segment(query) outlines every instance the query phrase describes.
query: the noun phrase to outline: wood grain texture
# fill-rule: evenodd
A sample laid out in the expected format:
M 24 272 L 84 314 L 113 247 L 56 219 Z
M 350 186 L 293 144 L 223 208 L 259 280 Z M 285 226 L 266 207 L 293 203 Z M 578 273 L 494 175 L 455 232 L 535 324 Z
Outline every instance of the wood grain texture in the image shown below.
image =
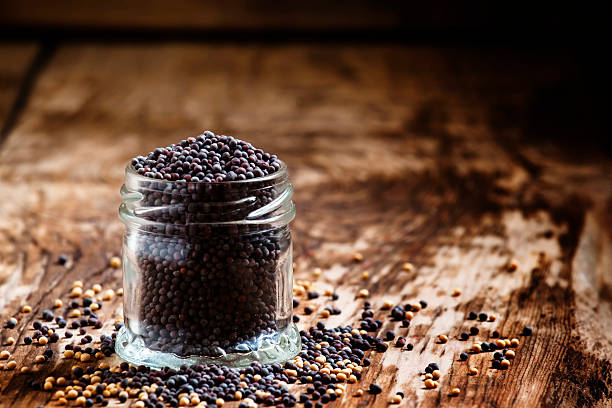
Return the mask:
M 66 300 L 73 279 L 118 289 L 121 273 L 108 267 L 108 258 L 120 251 L 122 228 L 116 215 L 124 167 L 130 157 L 207 129 L 249 140 L 287 161 L 296 193 L 297 218 L 294 222 L 295 278 L 313 280 L 319 290 L 335 289 L 342 315 L 329 317 L 327 325 L 358 324 L 362 301 L 354 298 L 359 289 L 368 288 L 375 309 L 385 300 L 404 303 L 426 298 L 430 307 L 418 313 L 409 329 L 395 329 L 416 346 L 412 352 L 392 348 L 383 355 L 375 353 L 360 385 L 350 385 L 345 396 L 331 405 L 387 407 L 390 396 L 401 390 L 407 395 L 401 406 L 515 406 L 606 407 L 611 403 L 612 321 L 612 160 L 586 146 L 568 149 L 549 141 L 564 125 L 556 123 L 534 125 L 540 100 L 554 102 L 554 95 L 580 96 L 569 84 L 573 66 L 562 57 L 402 47 L 171 45 L 62 46 L 38 79 L 28 107 L 0 151 L 0 197 L 0 234 L 0 265 L 8 278 L 1 285 L 3 318 L 19 317 L 18 330 L 2 330 L 2 349 L 10 349 L 19 364 L 31 363 L 35 347 L 5 345 L 6 336 L 21 336 L 37 314 L 59 296 Z M 495 329 L 505 336 L 518 336 L 524 325 L 534 326 L 534 336 L 524 337 L 509 371 L 490 369 L 490 355 L 471 355 L 467 364 L 456 360 L 471 343 L 459 341 L 458 334 L 475 323 L 464 320 L 470 309 L 498 315 L 495 323 L 477 323 L 483 340 Z M 37 367 L 31 376 L 0 370 L 0 406 L 24 407 L 46 402 L 51 395 L 26 388 L 28 377 L 62 373 L 69 362 L 61 361 Z M 443 375 L 438 390 L 424 390 L 422 372 L 429 362 L 438 362 Z M 385 389 L 382 395 L 353 398 L 352 392 L 375 381 Z M 121 315 L 120 297 L 103 307 L 103 317 L 113 319 Z M 321 309 L 331 301 L 325 296 L 300 305 L 295 312 L 301 315 L 306 303 Z M 67 268 L 54 263 L 61 252 L 72 258 Z M 26 302 L 37 312 L 27 316 L 17 311 Z M 512 258 L 518 261 L 519 269 L 511 274 L 505 267 Z M 319 319 L 316 313 L 300 321 L 303 328 Z M 412 273 L 400 270 L 406 260 L 416 265 Z M 448 344 L 437 344 L 437 334 L 448 334 Z M 480 368 L 479 376 L 467 376 L 468 366 Z M 463 391 L 457 398 L 447 396 L 455 385 Z M 351 260 L 355 250 L 364 254 L 363 263 Z M 324 270 L 318 279 L 311 272 L 316 266 Z M 371 277 L 362 282 L 361 273 L 368 270 Z M 462 289 L 459 297 L 450 296 L 454 288 Z
M 37 46 L 33 44 L 0 44 L 0 129 L 3 129 L 17 98 L 21 86 L 25 76 L 37 50 Z

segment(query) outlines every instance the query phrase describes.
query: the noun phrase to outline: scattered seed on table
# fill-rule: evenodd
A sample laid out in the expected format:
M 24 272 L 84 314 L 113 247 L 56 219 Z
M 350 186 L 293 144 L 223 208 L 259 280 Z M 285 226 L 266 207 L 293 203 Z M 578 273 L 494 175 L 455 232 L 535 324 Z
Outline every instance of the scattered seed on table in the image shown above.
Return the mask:
M 61 308 L 63 305 L 63 301 L 60 299 L 56 299 L 54 302 L 54 307 L 57 308 Z
M 460 335 L 460 339 L 464 341 L 469 339 L 469 333 L 465 332 L 462 332 Z
M 463 293 L 462 292 L 460 289 L 456 288 L 455 288 L 452 293 L 452 296 L 455 297 L 459 296 Z
M 80 280 L 78 280 L 73 282 L 73 287 L 79 287 L 83 288 L 83 282 Z
M 369 291 L 366 289 L 361 289 L 358 294 L 358 297 L 365 298 L 369 296 Z
M 445 334 L 441 334 L 439 335 L 438 336 L 438 341 L 443 344 L 448 342 L 448 338 Z
M 483 322 L 487 320 L 488 316 L 486 313 L 481 313 L 478 315 L 478 319 Z
M 390 310 L 394 305 L 391 301 L 387 300 L 385 300 L 382 305 L 381 308 L 381 310 Z
M 70 296 L 75 297 L 80 297 L 83 293 L 83 291 L 81 287 L 76 286 L 74 287 L 73 287 L 71 291 Z
M 405 262 L 404 264 L 403 262 L 402 269 L 405 271 L 410 272 L 414 270 L 414 265 L 409 262 Z
M 119 257 L 115 256 L 114 256 L 110 258 L 109 264 L 111 268 L 115 268 L 116 269 L 120 267 L 121 265 L 121 260 Z
M 518 266 L 518 261 L 514 260 L 510 261 L 507 268 L 509 272 L 513 272 L 517 270 L 519 265 Z
M 436 387 L 436 382 L 431 379 L 426 379 L 424 382 L 425 387 L 429 389 L 432 389 Z
M 460 395 L 461 391 L 459 388 L 452 388 L 449 394 L 450 396 L 455 397 Z
M 500 362 L 500 366 L 502 369 L 506 369 L 510 367 L 510 361 L 506 359 L 502 359 Z
M 520 342 L 517 338 L 513 338 L 511 341 L 511 346 L 514 347 L 518 347 L 520 343 Z
M 6 344 L 9 345 L 13 345 L 16 341 L 14 337 L 8 337 L 6 340 Z
M 375 383 L 371 383 L 369 389 L 369 393 L 375 395 L 379 394 L 382 392 L 382 388 L 377 384 Z
M 533 331 L 533 330 L 531 326 L 526 326 L 523 328 L 522 335 L 525 336 L 531 336 Z
M 5 326 L 6 328 L 11 329 L 15 328 L 18 322 L 16 318 L 13 317 L 9 319 L 8 320 Z
M 44 336 L 42 336 L 38 339 L 38 343 L 42 345 L 46 345 L 48 342 L 48 338 Z
M 433 379 L 436 380 L 438 380 L 441 376 L 441 374 L 439 370 L 433 370 L 431 374 Z
M 46 362 L 48 360 L 42 355 L 36 355 L 34 359 L 34 363 L 39 364 Z
M 464 352 L 462 352 L 459 357 L 461 361 L 466 361 L 468 358 L 468 354 Z
M 400 404 L 402 401 L 402 397 L 396 394 L 391 399 L 391 403 L 394 404 Z
M 515 355 L 515 352 L 513 350 L 509 350 L 505 352 L 504 356 L 509 359 L 514 359 Z
M 7 350 L 3 350 L 1 351 L 0 352 L 0 360 L 7 360 L 11 355 L 9 351 Z
M 361 278 L 363 280 L 367 280 L 369 277 L 369 271 L 364 271 L 363 273 L 362 271 Z
M 474 343 L 471 348 L 472 352 L 477 353 L 479 353 L 483 351 L 481 345 L 482 344 Z
M 479 333 L 479 329 L 476 327 L 470 327 L 470 334 L 473 335 L 477 335 Z
M 355 393 L 355 396 L 358 397 L 362 396 L 364 392 L 362 389 L 357 389 Z
M 16 361 L 12 360 L 13 361 L 9 361 L 5 366 L 5 369 L 8 370 L 12 370 L 16 368 L 17 366 L 17 365 Z
M 30 313 L 32 311 L 32 307 L 28 305 L 24 305 L 22 308 L 22 312 L 25 313 Z
M 472 311 L 470 312 L 469 313 L 467 319 L 470 320 L 476 320 L 478 316 L 476 312 Z
M 488 316 L 488 320 L 489 322 L 493 322 L 496 321 L 496 316 L 493 314 L 492 314 Z
M 474 367 L 470 367 L 468 370 L 468 374 L 473 375 L 477 375 L 479 374 L 479 370 L 478 369 Z

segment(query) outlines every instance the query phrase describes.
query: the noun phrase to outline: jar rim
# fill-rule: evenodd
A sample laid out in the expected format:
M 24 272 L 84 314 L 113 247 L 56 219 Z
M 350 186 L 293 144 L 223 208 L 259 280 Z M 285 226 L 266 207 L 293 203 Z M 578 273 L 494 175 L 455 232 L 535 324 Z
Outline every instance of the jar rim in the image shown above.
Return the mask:
M 288 169 L 286 163 L 281 160 L 277 160 L 281 163 L 281 167 L 276 171 L 267 175 L 250 179 L 218 182 L 210 182 L 206 183 L 201 181 L 194 182 L 181 180 L 170 180 L 151 178 L 140 174 L 136 171 L 131 163 L 126 166 L 125 173 L 131 177 L 135 178 L 136 180 L 157 182 L 161 182 L 170 184 L 193 185 L 247 185 L 250 183 L 259 183 L 271 180 L 285 176 L 288 174 Z

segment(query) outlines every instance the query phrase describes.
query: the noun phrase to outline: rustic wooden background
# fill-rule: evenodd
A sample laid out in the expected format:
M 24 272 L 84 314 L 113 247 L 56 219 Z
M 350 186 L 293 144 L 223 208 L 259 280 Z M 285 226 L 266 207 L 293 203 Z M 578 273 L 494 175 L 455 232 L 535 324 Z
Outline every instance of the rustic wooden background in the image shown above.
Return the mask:
M 386 45 L 323 44 L 73 43 L 50 48 L 33 43 L 0 43 L 0 306 L 2 323 L 13 315 L 20 321 L 16 330 L 0 330 L 1 350 L 9 350 L 20 365 L 32 365 L 34 374 L 0 371 L 0 407 L 32 407 L 49 402 L 50 393 L 32 391 L 25 385 L 30 378 L 63 373 L 70 363 L 56 358 L 53 363 L 34 367 L 35 346 L 24 346 L 22 339 L 39 313 L 57 298 L 66 300 L 74 279 L 115 289 L 121 286 L 121 272 L 108 267 L 109 257 L 119 254 L 123 227 L 117 217 L 124 168 L 131 157 L 207 129 L 244 138 L 286 160 L 296 192 L 297 217 L 294 222 L 295 278 L 315 281 L 317 289 L 338 291 L 342 315 L 329 317 L 328 325 L 357 323 L 361 305 L 354 297 L 361 288 L 369 288 L 373 304 L 427 300 L 430 306 L 418 314 L 410 329 L 395 330 L 416 345 L 414 351 L 394 349 L 374 357 L 360 385 L 350 385 L 348 394 L 331 405 L 387 407 L 390 396 L 401 390 L 407 395 L 401 406 L 507 406 L 604 407 L 612 404 L 612 216 L 612 158 L 586 135 L 591 129 L 589 100 L 575 80 L 580 74 L 571 60 L 560 52 L 542 53 L 503 50 Z M 470 356 L 469 365 L 480 369 L 479 376 L 467 376 L 467 363 L 458 361 L 458 354 L 471 344 L 458 340 L 458 334 L 474 323 L 463 320 L 470 310 L 497 314 L 497 322 L 479 324 L 483 340 L 494 330 L 516 337 L 527 323 L 535 328 L 533 337 L 524 337 L 509 371 L 490 370 L 490 354 Z M 441 388 L 425 391 L 420 373 L 432 360 L 441 364 Z M 352 391 L 375 380 L 386 390 L 379 396 L 351 397 Z M 119 296 L 100 313 L 110 323 L 122 313 Z M 299 327 L 306 327 L 318 319 L 317 313 L 301 319 Z M 330 300 L 323 297 L 308 303 L 322 309 Z M 71 258 L 66 267 L 55 263 L 62 252 Z M 441 332 L 451 337 L 446 345 L 435 342 Z M 450 387 L 462 388 L 460 397 L 448 397 Z M 34 306 L 31 314 L 18 313 L 24 303 Z M 512 273 L 504 267 L 516 259 L 519 269 Z M 416 269 L 402 272 L 401 265 L 409 260 Z M 351 259 L 357 250 L 365 257 L 360 264 Z M 16 345 L 5 345 L 8 335 L 19 339 Z M 371 273 L 367 281 L 360 280 L 363 270 Z M 317 266 L 324 272 L 318 278 L 312 274 Z M 462 289 L 459 297 L 450 296 L 454 288 Z M 304 301 L 295 312 L 302 315 Z

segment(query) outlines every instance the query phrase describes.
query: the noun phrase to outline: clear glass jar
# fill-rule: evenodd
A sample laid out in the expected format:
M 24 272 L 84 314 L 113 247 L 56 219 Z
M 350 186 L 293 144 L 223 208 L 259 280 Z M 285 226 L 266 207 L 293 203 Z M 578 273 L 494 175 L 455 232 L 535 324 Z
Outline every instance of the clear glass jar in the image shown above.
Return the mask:
M 301 347 L 299 332 L 292 320 L 292 244 L 289 223 L 294 217 L 295 209 L 291 200 L 293 189 L 288 178 L 287 167 L 283 164 L 279 170 L 270 175 L 250 180 L 212 183 L 158 180 L 138 175 L 130 165 L 126 169 L 119 215 L 126 228 L 123 245 L 124 326 L 120 331 L 116 343 L 117 355 L 130 362 L 157 368 L 166 366 L 176 368 L 183 364 L 208 363 L 223 364 L 237 367 L 249 365 L 253 361 L 269 364 L 285 361 L 297 355 Z

